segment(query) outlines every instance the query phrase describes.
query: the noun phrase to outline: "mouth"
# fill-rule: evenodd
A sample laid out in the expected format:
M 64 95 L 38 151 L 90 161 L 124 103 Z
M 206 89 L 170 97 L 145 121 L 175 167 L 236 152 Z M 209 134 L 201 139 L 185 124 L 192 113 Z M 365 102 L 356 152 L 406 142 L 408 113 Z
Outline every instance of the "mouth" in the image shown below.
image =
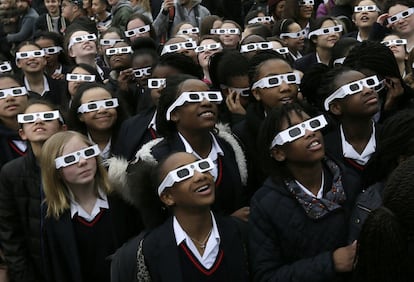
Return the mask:
M 47 130 L 43 128 L 38 127 L 40 128 L 36 128 L 35 127 L 34 132 L 43 132 Z
M 378 99 L 377 95 L 372 95 L 374 96 L 371 96 L 365 99 L 364 104 L 376 104 L 378 103 Z
M 321 149 L 322 148 L 322 144 L 319 139 L 312 139 L 312 141 L 305 147 L 309 150 L 312 151 L 316 151 Z
M 194 192 L 198 194 L 208 195 L 210 194 L 212 190 L 210 185 L 209 184 L 205 184 L 207 185 L 204 185 L 196 189 Z
M 214 118 L 216 114 L 214 112 L 210 111 L 207 111 L 200 113 L 198 116 L 206 118 Z
M 286 104 L 293 103 L 293 98 L 291 97 L 285 97 L 279 100 L 282 104 Z

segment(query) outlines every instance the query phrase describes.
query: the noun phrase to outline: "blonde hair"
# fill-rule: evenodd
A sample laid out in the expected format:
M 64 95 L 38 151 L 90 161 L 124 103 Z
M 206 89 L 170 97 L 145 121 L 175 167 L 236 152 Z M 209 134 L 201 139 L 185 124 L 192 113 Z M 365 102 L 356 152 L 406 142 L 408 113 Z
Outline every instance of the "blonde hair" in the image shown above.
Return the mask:
M 70 208 L 70 192 L 61 175 L 60 169 L 56 169 L 55 163 L 55 159 L 61 155 L 65 145 L 74 137 L 78 137 L 83 142 L 89 146 L 95 145 L 87 139 L 87 137 L 75 131 L 67 131 L 57 133 L 50 137 L 45 143 L 42 148 L 42 152 L 40 158 L 42 180 L 45 197 L 45 201 L 47 205 L 46 217 L 53 217 L 57 219 L 62 215 L 64 211 Z M 101 159 L 97 155 L 97 170 L 95 176 L 95 185 L 94 187 L 96 195 L 98 196 L 98 186 L 105 194 L 109 194 L 112 191 L 110 187 L 106 170 L 101 163 Z

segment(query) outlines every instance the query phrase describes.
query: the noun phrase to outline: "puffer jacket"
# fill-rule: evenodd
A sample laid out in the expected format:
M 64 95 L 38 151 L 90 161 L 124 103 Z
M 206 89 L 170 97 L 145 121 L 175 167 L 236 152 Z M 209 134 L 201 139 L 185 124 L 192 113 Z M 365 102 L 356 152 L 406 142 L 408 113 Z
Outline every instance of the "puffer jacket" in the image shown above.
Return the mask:
M 41 251 L 41 204 L 42 200 L 41 195 L 41 180 L 40 169 L 32 152 L 30 150 L 27 155 L 16 159 L 6 164 L 2 169 L 0 175 L 0 239 L 9 271 L 11 281 L 44 281 L 42 274 Z

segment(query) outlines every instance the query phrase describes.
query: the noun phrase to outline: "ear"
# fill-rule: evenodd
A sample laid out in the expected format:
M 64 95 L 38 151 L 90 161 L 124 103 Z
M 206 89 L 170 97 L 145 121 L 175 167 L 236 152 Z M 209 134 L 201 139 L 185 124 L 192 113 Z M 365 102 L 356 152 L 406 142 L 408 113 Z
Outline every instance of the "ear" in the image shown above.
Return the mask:
M 164 191 L 163 191 L 160 196 L 160 200 L 167 206 L 170 207 L 176 204 L 173 197 L 169 190 L 168 189 Z
M 340 103 L 336 102 L 332 102 L 329 106 L 329 111 L 336 116 L 338 116 L 342 115 L 342 108 Z
M 17 59 L 16 62 L 16 66 L 21 69 L 21 64 L 19 59 Z
M 71 47 L 69 48 L 68 49 L 68 55 L 73 58 L 75 57 L 72 51 L 72 47 Z
M 285 37 L 281 39 L 284 46 L 287 46 L 288 42 L 287 44 L 287 37 L 286 39 Z
M 277 161 L 280 162 L 284 161 L 286 158 L 285 152 L 280 147 L 276 147 L 272 149 L 270 153 L 271 157 Z
M 260 90 L 256 89 L 253 89 L 252 92 L 253 95 L 257 101 L 260 101 L 261 100 L 260 93 L 259 94 Z
M 84 118 L 83 114 L 80 114 L 78 117 L 81 122 L 84 122 Z
M 317 36 L 313 36 L 311 39 L 311 40 L 316 46 L 317 42 L 317 38 L 319 38 Z
M 171 119 L 170 117 L 171 121 L 172 121 L 176 123 L 180 120 L 179 118 L 179 114 L 177 109 L 176 109 L 172 111 L 171 114 Z
M 24 132 L 22 128 L 21 127 L 18 131 L 19 135 L 20 136 L 22 140 L 27 140 L 27 137 Z

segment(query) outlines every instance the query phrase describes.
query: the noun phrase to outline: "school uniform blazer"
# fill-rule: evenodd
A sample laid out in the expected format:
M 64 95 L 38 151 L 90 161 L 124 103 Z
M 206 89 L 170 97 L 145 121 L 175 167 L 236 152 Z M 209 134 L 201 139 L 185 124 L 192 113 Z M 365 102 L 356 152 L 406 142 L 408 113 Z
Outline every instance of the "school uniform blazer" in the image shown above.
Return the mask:
M 241 176 L 236 158 L 236 154 L 243 154 L 243 151 L 236 152 L 232 146 L 233 144 L 228 143 L 224 138 L 220 138 L 220 132 L 219 135 L 215 135 L 217 141 L 224 153 L 224 156 L 220 156 L 221 166 L 218 163 L 219 171 L 219 178 L 216 182 L 216 200 L 214 206 L 219 213 L 228 215 L 240 208 L 247 205 L 247 200 L 246 195 L 245 184 L 242 183 Z M 185 152 L 185 146 L 177 132 L 170 140 L 164 140 L 152 148 L 152 155 L 158 162 L 174 152 Z M 233 137 L 234 142 L 238 142 L 234 139 Z
M 44 225 L 44 240 L 43 244 L 44 248 L 45 266 L 45 270 L 48 282 L 90 282 L 82 280 L 81 272 L 81 268 L 75 235 L 69 209 L 68 208 L 58 220 L 51 218 L 46 218 Z M 138 234 L 140 229 L 140 220 L 136 212 L 116 195 L 110 193 L 108 200 L 110 211 L 110 215 L 112 222 L 112 228 L 107 232 L 113 232 L 114 243 L 115 247 L 114 251 L 130 238 Z
M 316 52 L 312 52 L 296 60 L 293 64 L 293 68 L 302 72 L 305 73 L 307 69 L 308 69 L 313 65 L 317 63 L 317 61 Z
M 173 229 L 173 219 L 171 216 L 165 223 L 146 236 L 143 242 L 143 250 L 145 261 L 153 282 L 163 281 L 179 282 L 183 280 L 178 249 Z M 242 235 L 236 222 L 230 218 L 215 217 L 217 224 L 221 242 L 219 242 L 224 253 L 223 263 L 225 267 L 227 274 L 230 275 L 228 281 L 248 281 L 247 268 L 247 260 L 242 241 Z
M 69 98 L 67 95 L 66 84 L 64 80 L 59 80 L 53 79 L 47 75 L 46 74 L 46 78 L 49 85 L 49 91 L 47 91 L 42 97 L 40 94 L 33 91 L 29 91 L 29 99 L 37 99 L 46 100 L 50 102 L 55 105 L 59 106 L 63 109 L 67 109 Z
M 134 158 L 135 154 L 144 144 L 153 139 L 148 129 L 148 126 L 151 121 L 156 109 L 153 107 L 145 112 L 134 116 L 124 121 L 121 126 L 118 136 L 123 137 L 118 139 L 114 147 L 113 154 L 117 156 L 121 156 L 131 161 Z

